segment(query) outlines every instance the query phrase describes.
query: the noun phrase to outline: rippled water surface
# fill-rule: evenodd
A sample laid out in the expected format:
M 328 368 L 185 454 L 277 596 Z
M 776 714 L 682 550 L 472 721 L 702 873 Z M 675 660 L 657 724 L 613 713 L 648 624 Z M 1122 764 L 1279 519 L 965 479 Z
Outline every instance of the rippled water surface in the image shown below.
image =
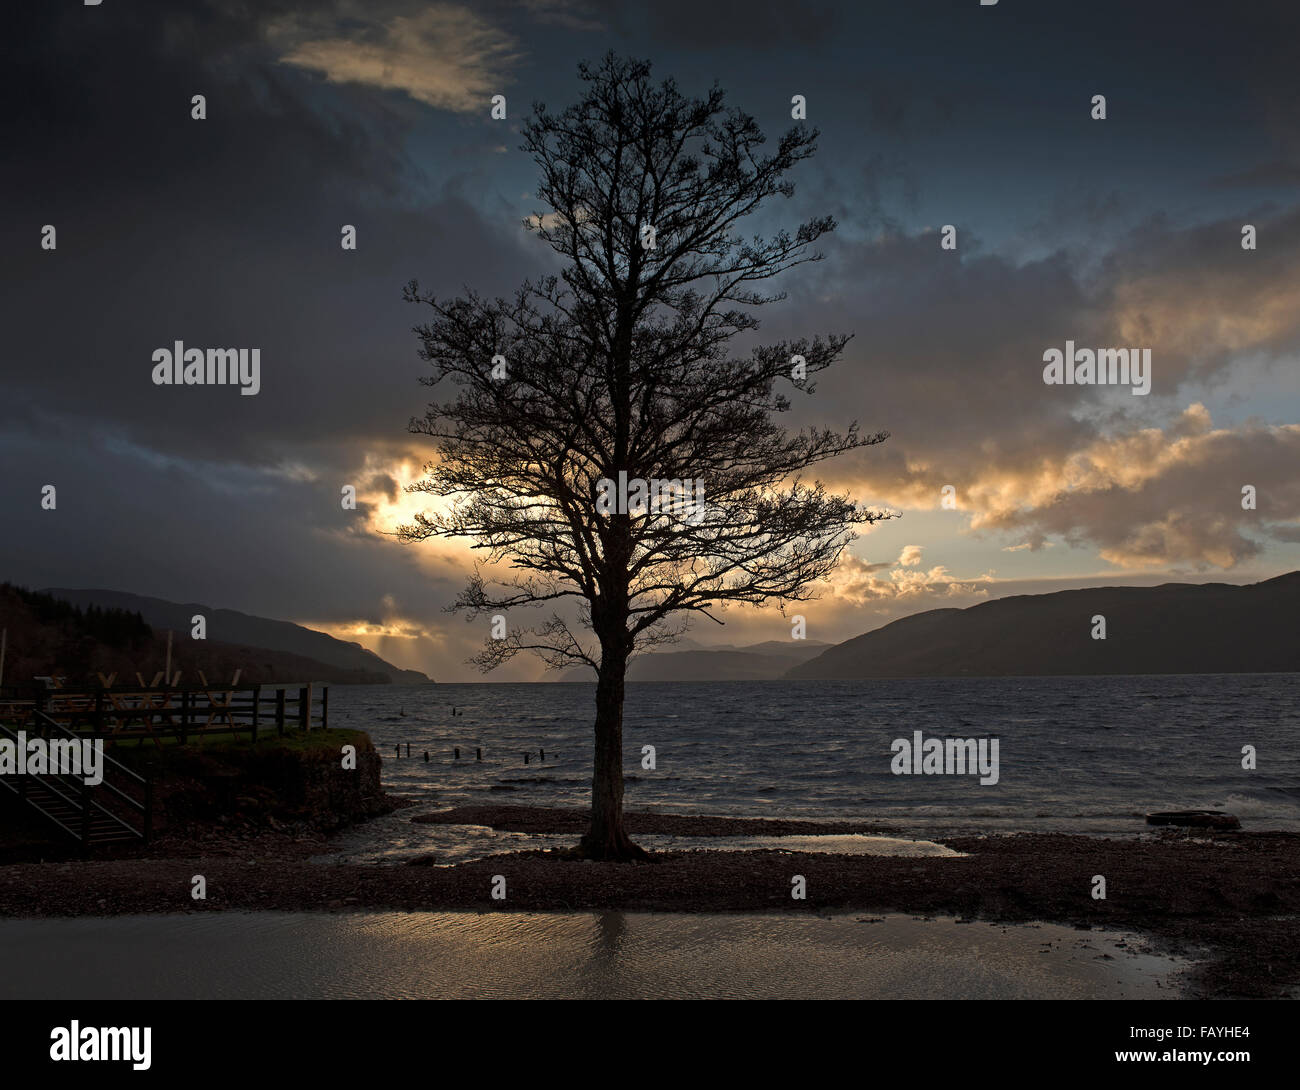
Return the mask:
M 1169 998 L 1177 994 L 1175 974 L 1187 963 L 1147 953 L 1135 936 L 1038 924 L 1010 926 L 893 916 L 713 915 L 593 913 L 381 913 L 336 914 L 202 913 L 190 915 L 0 921 L 0 998 L 573 998 L 600 999 L 688 997 L 789 998 Z
M 919 836 L 955 831 L 1049 830 L 1111 833 L 1141 831 L 1147 810 L 1221 807 L 1238 815 L 1246 829 L 1300 829 L 1300 674 L 911 680 L 843 682 L 632 683 L 627 688 L 625 750 L 628 808 L 677 813 L 871 819 Z M 335 686 L 330 689 L 330 724 L 368 730 L 384 758 L 387 787 L 435 808 L 473 804 L 583 806 L 589 797 L 594 685 L 543 683 L 420 686 Z M 983 787 L 976 777 L 893 775 L 890 743 L 915 731 L 942 736 L 999 738 L 1000 780 Z M 1241 768 L 1245 744 L 1257 749 L 1257 770 Z M 642 746 L 655 747 L 656 770 L 641 768 Z

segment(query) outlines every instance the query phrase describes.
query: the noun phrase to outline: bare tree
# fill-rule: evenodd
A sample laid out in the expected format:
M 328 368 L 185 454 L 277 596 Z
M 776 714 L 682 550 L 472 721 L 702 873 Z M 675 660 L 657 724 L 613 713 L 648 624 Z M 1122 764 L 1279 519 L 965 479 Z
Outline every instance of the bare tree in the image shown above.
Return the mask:
M 784 174 L 814 152 L 817 131 L 793 127 L 770 155 L 759 154 L 764 139 L 751 116 L 725 108 L 717 85 L 702 99 L 686 99 L 670 79 L 655 87 L 649 64 L 607 55 L 598 66 L 578 66 L 588 89 L 580 102 L 556 116 L 537 103 L 522 144 L 542 171 L 538 195 L 548 209 L 526 222 L 565 260 L 560 274 L 524 284 L 511 301 L 468 296 L 442 302 L 410 282 L 405 298 L 431 307 L 433 320 L 416 328 L 434 385 L 449 377 L 458 388 L 455 400 L 432 404 L 409 428 L 436 440 L 437 457 L 411 489 L 451 500 L 398 531 L 406 541 L 446 535 L 471 538 L 493 564 L 509 560 L 513 574 L 490 584 L 478 571 L 451 609 L 510 616 L 511 630 L 474 659 L 486 671 L 522 651 L 537 652 L 551 668 L 587 662 L 597 673 L 591 823 L 577 850 L 584 857 L 616 861 L 646 857 L 624 832 L 622 726 L 626 670 L 634 653 L 674 639 L 716 604 L 802 601 L 830 573 L 857 526 L 884 517 L 803 477 L 809 466 L 887 437 L 809 428 L 791 435 L 770 418 L 790 408 L 783 386 L 811 393 L 810 377 L 835 362 L 849 338 L 837 335 L 752 348 L 746 359 L 728 354 L 730 339 L 758 327 L 752 309 L 784 297 L 754 287 L 812 259 L 808 246 L 835 224 L 824 217 L 769 238 L 742 239 L 732 228 L 769 198 L 794 192 Z M 605 504 L 622 473 L 628 481 L 688 482 L 662 502 Z M 521 606 L 549 606 L 548 619 L 531 627 L 515 623 Z

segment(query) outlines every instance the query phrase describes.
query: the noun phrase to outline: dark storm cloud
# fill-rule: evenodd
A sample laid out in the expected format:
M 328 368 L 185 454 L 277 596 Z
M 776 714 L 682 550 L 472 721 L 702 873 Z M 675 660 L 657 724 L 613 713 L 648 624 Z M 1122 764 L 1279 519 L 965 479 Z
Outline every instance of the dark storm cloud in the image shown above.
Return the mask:
M 5 184 L 45 203 L 69 196 L 114 206 L 117 196 L 182 197 L 190 185 L 233 187 L 235 198 L 252 193 L 271 170 L 295 172 L 299 180 L 325 172 L 302 198 L 312 200 L 320 185 L 344 180 L 393 191 L 405 160 L 398 143 L 403 123 L 389 111 L 376 110 L 362 121 L 306 104 L 298 81 L 278 67 L 275 53 L 262 41 L 262 24 L 299 5 L 272 0 L 265 4 L 118 4 L 93 13 L 69 4 L 26 22 L 27 35 L 6 35 L 0 87 L 13 112 L 6 117 L 9 146 L 21 155 L 21 173 L 14 171 Z M 215 98 L 203 127 L 191 125 L 189 99 L 196 92 Z M 258 203 L 243 210 L 251 217 L 276 215 Z
M 389 474 L 380 474 L 367 482 L 368 487 L 381 492 L 388 500 L 397 500 L 399 493 L 399 483 Z
M 1251 376 L 1296 357 L 1300 344 L 1300 208 L 1252 217 L 1270 252 L 1242 250 L 1239 218 L 1181 228 L 1157 216 L 1128 234 L 1097 269 L 1065 252 L 1020 265 L 998 254 L 964 258 L 940 250 L 937 233 L 885 234 L 869 245 L 828 241 L 825 262 L 806 268 L 792 285 L 790 299 L 764 316 L 769 338 L 819 331 L 857 333 L 839 366 L 821 378 L 813 398 L 795 397 L 795 418 L 840 427 L 855 417 L 867 431 L 889 430 L 890 441 L 825 466 L 821 476 L 866 502 L 934 509 L 944 485 L 954 486 L 977 531 L 1011 534 L 1041 549 L 1047 536 L 1082 548 L 1094 547 L 1116 565 L 1232 568 L 1261 555 L 1268 540 L 1290 540 L 1240 508 L 1242 485 L 1255 484 L 1275 520 L 1300 520 L 1300 491 L 1291 485 L 1300 430 L 1260 423 L 1219 431 L 1188 389 L 1235 386 L 1242 356 L 1255 360 Z M 1152 394 L 1136 398 L 1125 388 L 1051 386 L 1042 382 L 1043 352 L 1068 340 L 1082 347 L 1145 346 L 1153 350 Z
M 1098 435 L 1097 423 L 1076 417 L 1081 399 L 1114 406 L 1110 390 L 1076 387 L 1077 398 L 1042 382 L 1042 352 L 1071 338 L 1079 345 L 1147 345 L 1156 353 L 1155 383 L 1150 398 L 1129 397 L 1118 402 L 1135 420 L 1154 420 L 1178 404 L 1185 384 L 1224 372 L 1246 351 L 1280 357 L 1300 346 L 1300 212 L 1299 208 L 1255 218 L 1268 253 L 1242 251 L 1239 218 L 1185 228 L 1150 219 L 1109 253 L 1099 272 L 1082 266 L 1066 251 L 1019 264 L 995 253 L 967 258 L 941 251 L 937 230 L 914 235 L 885 234 L 866 246 L 832 239 L 820 245 L 828 260 L 805 268 L 790 285 L 791 300 L 765 313 L 765 333 L 773 337 L 816 329 L 857 333 L 842 365 L 822 380 L 817 404 L 861 405 L 863 424 L 899 430 L 890 419 L 914 421 L 928 451 L 1021 450 L 1026 458 Z M 978 241 L 958 235 L 963 249 Z
M 1127 222 L 1136 212 L 1132 198 L 1126 199 L 1116 190 L 1100 190 L 1082 182 L 1049 198 L 1044 213 L 1024 230 L 1020 242 L 1050 249 L 1060 248 L 1063 239 L 1068 239 L 1072 250 L 1078 252 L 1110 244 L 1114 230 L 1133 226 Z M 1003 248 L 1010 250 L 1015 249 L 1014 244 Z
M 624 36 L 663 45 L 697 49 L 756 48 L 821 45 L 830 41 L 844 27 L 847 5 L 821 0 L 793 4 L 775 0 L 715 0 L 705 4 L 690 0 L 661 0 L 650 6 L 593 0 L 590 9 L 603 22 Z
M 17 572 L 31 585 L 106 586 L 270 615 L 342 621 L 371 616 L 382 597 L 393 595 L 407 617 L 434 620 L 464 581 L 460 571 L 421 568 L 418 550 L 363 529 L 356 514 L 341 509 L 337 474 L 310 481 L 289 482 L 273 471 L 165 457 L 109 436 L 92 436 L 50 423 L 39 436 L 7 436 L 0 446 L 8 470 L 0 482 L 0 505 L 6 513 L 6 533 L 0 536 L 0 571 Z M 51 512 L 39 508 L 40 489 L 48 483 L 57 487 L 57 508 Z M 20 441 L 22 457 L 13 458 Z
M 1069 417 L 1069 405 L 1059 398 L 1056 410 L 1040 379 L 1042 349 L 1063 339 L 1062 330 L 1075 330 L 1081 338 L 1098 321 L 1064 254 L 1018 267 L 995 255 L 962 260 L 940 250 L 937 231 L 915 236 L 889 235 L 867 246 L 825 247 L 829 259 L 816 266 L 789 309 L 767 327 L 774 334 L 803 328 L 856 333 L 841 366 L 820 381 L 815 403 L 820 418 L 830 406 L 859 418 L 865 428 L 891 430 L 891 442 L 865 455 L 874 466 L 882 459 L 896 459 L 901 473 L 904 453 L 968 452 L 972 444 L 1017 459 L 1032 460 L 1043 443 L 1087 435 L 1088 426 Z
M 1246 170 L 1232 173 L 1216 179 L 1211 183 L 1213 188 L 1230 190 L 1234 189 L 1267 188 L 1283 187 L 1287 188 L 1300 187 L 1300 162 L 1275 160 L 1270 162 L 1258 164 Z
M 479 190 L 494 159 L 486 140 L 433 183 L 412 163 L 404 144 L 413 123 L 403 102 L 348 87 L 324 87 L 304 73 L 280 65 L 261 37 L 260 26 L 289 4 L 132 8 L 65 14 L 39 27 L 29 48 L 10 47 L 1 70 L 5 100 L 21 102 L 8 160 L 22 165 L 0 178 L 7 295 L 19 319 L 8 328 L 7 405 L 0 413 L 23 419 L 37 409 L 67 417 L 106 419 L 158 450 L 253 460 L 267 456 L 268 444 L 397 433 L 421 406 L 412 324 L 420 317 L 399 296 L 411 276 L 444 293 L 469 282 L 490 291 L 511 286 L 529 263 L 520 232 L 488 228 L 462 192 Z M 233 388 L 153 387 L 151 352 L 179 340 L 191 347 L 259 347 L 262 354 L 262 393 L 242 398 Z M 40 228 L 47 222 L 58 228 L 58 251 L 39 249 Z M 206 94 L 208 120 L 190 120 L 190 98 Z M 358 228 L 358 250 L 340 250 L 342 225 Z
M 1171 393 L 1188 379 L 1211 380 L 1246 350 L 1275 357 L 1296 350 L 1300 342 L 1300 205 L 1285 209 L 1267 208 L 1244 209 L 1238 216 L 1181 229 L 1157 215 L 1141 226 L 1107 257 L 1094 280 L 1111 320 L 1109 335 L 1117 343 L 1149 343 L 1161 349 L 1163 393 Z M 1242 225 L 1253 224 L 1261 241 L 1255 250 L 1242 249 Z

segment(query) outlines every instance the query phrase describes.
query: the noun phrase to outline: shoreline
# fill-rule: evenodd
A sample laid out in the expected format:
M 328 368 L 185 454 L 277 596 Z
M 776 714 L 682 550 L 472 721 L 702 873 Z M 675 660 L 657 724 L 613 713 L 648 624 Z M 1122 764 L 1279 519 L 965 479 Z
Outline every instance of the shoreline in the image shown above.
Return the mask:
M 660 852 L 651 863 L 621 864 L 566 860 L 556 851 L 517 850 L 451 866 L 309 862 L 333 840 L 319 830 L 226 828 L 168 840 L 117 858 L 0 864 L 0 919 L 239 911 L 369 911 L 779 913 L 873 912 L 1011 923 L 1042 922 L 1143 934 L 1160 950 L 1198 960 L 1189 974 L 1188 995 L 1203 997 L 1285 997 L 1300 994 L 1300 833 L 1166 833 L 1148 838 L 1029 833 L 935 838 L 962 857 L 874 856 L 767 850 Z M 628 812 L 628 832 L 712 837 L 906 833 L 871 822 L 830 822 Z M 412 816 L 419 823 L 487 825 L 501 830 L 569 834 L 585 827 L 585 810 L 477 806 Z M 191 900 L 191 878 L 200 873 L 207 883 L 206 901 Z M 791 877 L 806 878 L 807 900 L 791 900 Z M 506 876 L 506 900 L 490 897 L 494 875 Z M 1106 878 L 1107 899 L 1092 899 L 1093 875 Z
M 872 835 L 905 835 L 897 827 L 864 820 L 857 821 L 677 814 L 629 810 L 625 815 L 625 827 L 632 837 L 654 834 L 707 837 L 827 835 L 857 834 Z M 463 806 L 412 815 L 411 821 L 418 824 L 483 825 L 499 831 L 512 832 L 582 835 L 590 822 L 587 808 L 557 808 L 502 804 Z

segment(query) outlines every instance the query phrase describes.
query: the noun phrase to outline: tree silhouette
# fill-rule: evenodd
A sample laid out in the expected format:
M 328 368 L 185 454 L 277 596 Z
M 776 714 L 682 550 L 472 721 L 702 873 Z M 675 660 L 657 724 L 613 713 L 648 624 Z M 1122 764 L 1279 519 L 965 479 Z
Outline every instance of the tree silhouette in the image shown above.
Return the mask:
M 768 238 L 742 239 L 732 228 L 769 198 L 794 192 L 784 174 L 814 152 L 817 131 L 794 126 L 770 155 L 759 154 L 764 138 L 752 118 L 725 105 L 717 85 L 702 99 L 686 99 L 671 79 L 654 86 L 648 64 L 608 54 L 597 66 L 578 66 L 587 93 L 558 116 L 539 103 L 523 129 L 524 147 L 541 170 L 538 196 L 548 209 L 526 223 L 564 259 L 560 273 L 523 284 L 511 301 L 467 295 L 445 302 L 409 283 L 404 296 L 433 309 L 433 319 L 415 329 L 434 374 L 420 380 L 431 387 L 449 378 L 457 388 L 454 399 L 432 404 L 409 428 L 436 440 L 436 458 L 410 489 L 448 500 L 397 531 L 407 541 L 443 536 L 469 537 L 494 565 L 509 560 L 511 576 L 490 584 L 478 569 L 451 609 L 509 617 L 510 629 L 473 660 L 486 671 L 526 649 L 554 668 L 585 662 L 597 670 L 591 822 L 576 852 L 587 858 L 621 860 L 646 857 L 624 831 L 622 729 L 626 669 L 633 654 L 674 639 L 717 604 L 802 601 L 830 573 L 858 525 L 885 517 L 803 478 L 809 466 L 887 437 L 809 428 L 792 435 L 770 419 L 791 406 L 783 387 L 812 392 L 808 378 L 834 363 L 849 338 L 838 335 L 752 348 L 745 359 L 730 355 L 729 341 L 759 326 L 753 308 L 783 298 L 754 287 L 818 256 L 807 248 L 835 224 L 823 217 Z M 635 481 L 702 482 L 704 504 L 688 484 L 648 497 L 635 491 Z M 634 482 L 625 510 L 609 510 L 610 482 Z M 530 627 L 517 622 L 521 606 L 550 606 L 547 619 Z

